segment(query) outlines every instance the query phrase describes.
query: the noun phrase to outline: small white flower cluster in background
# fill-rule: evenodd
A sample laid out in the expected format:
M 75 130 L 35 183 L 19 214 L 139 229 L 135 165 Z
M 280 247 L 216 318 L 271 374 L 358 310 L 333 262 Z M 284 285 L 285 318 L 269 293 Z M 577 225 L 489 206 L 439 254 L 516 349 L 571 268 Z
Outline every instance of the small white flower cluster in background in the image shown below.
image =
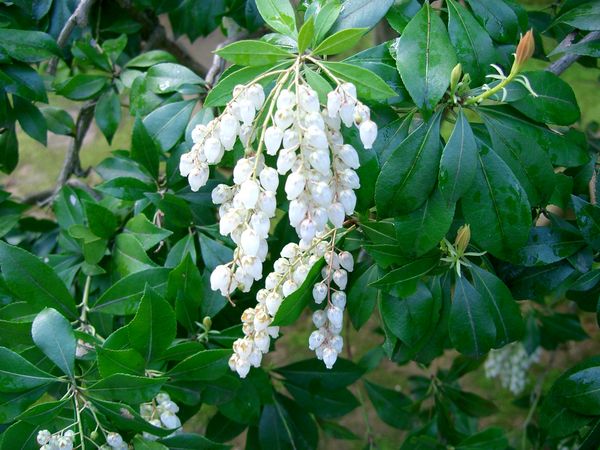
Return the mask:
M 343 315 L 346 304 L 346 295 L 344 291 L 348 280 L 348 272 L 353 271 L 354 263 L 352 255 L 346 251 L 338 253 L 330 249 L 324 256 L 326 264 L 321 273 L 324 280 L 314 285 L 312 293 L 315 303 L 320 304 L 327 300 L 326 309 L 314 311 L 312 319 L 317 330 L 312 332 L 309 338 L 309 348 L 315 352 L 318 359 L 323 361 L 328 369 L 332 368 L 343 348 L 343 340 L 340 334 L 343 327 Z
M 521 342 L 513 342 L 499 349 L 494 349 L 490 351 L 484 364 L 485 372 L 487 378 L 499 378 L 502 386 L 516 395 L 520 394 L 525 388 L 527 381 L 527 372 L 531 365 L 539 361 L 541 352 L 539 348 L 534 351 L 530 356 Z
M 173 436 L 174 435 L 181 431 L 181 422 L 176 414 L 179 412 L 179 408 L 177 404 L 171 400 L 170 396 L 167 393 L 161 392 L 154 398 L 152 402 L 140 404 L 140 415 L 153 426 L 170 430 L 174 430 Z M 148 440 L 156 440 L 158 437 L 144 431 L 143 437 Z
M 354 191 L 361 186 L 356 171 L 360 165 L 358 151 L 345 142 L 341 132 L 342 126 L 358 128 L 364 149 L 371 149 L 377 136 L 377 125 L 371 120 L 369 108 L 358 100 L 356 88 L 352 83 L 339 83 L 327 96 L 327 105 L 321 105 L 317 92 L 308 85 L 297 70 L 295 81 L 287 82 L 293 68 L 281 75 L 267 99 L 261 86 L 253 82 L 235 87 L 232 98 L 221 115 L 205 125 L 197 125 L 192 133 L 193 145 L 191 152 L 181 155 L 180 170 L 194 192 L 207 183 L 210 164 L 220 163 L 225 151 L 231 150 L 238 138 L 244 146 L 245 156 L 237 161 L 233 171 L 233 186 L 220 184 L 212 192 L 213 203 L 219 205 L 219 231 L 224 236 L 229 236 L 236 245 L 231 262 L 216 267 L 210 276 L 211 288 L 228 297 L 237 289 L 247 293 L 255 282 L 263 278 L 263 266 L 268 254 L 268 238 L 272 219 L 276 213 L 276 198 L 281 176 L 283 189 L 289 202 L 288 217 L 299 238 L 299 243 L 290 243 L 285 246 L 274 266 L 274 271 L 265 278 L 265 287 L 257 292 L 257 307 L 247 309 L 242 316 L 245 337 L 234 342 L 230 367 L 242 377 L 246 376 L 252 366 L 259 367 L 263 354 L 269 351 L 270 339 L 278 337 L 279 329 L 270 325 L 281 303 L 301 286 L 312 266 L 322 257 L 330 255 L 322 281 L 315 289 L 316 302 L 328 299 L 327 307 L 313 316 L 318 329 L 311 335 L 310 346 L 328 368 L 332 367 L 343 346 L 341 335 L 347 273 L 353 266 L 352 256 L 346 252 L 336 254 L 334 249 L 335 229 L 342 227 L 346 216 L 354 213 L 357 199 Z
M 74 446 L 75 433 L 71 430 L 67 430 L 62 433 L 58 433 L 52 434 L 49 430 L 45 429 L 39 431 L 36 439 L 37 443 L 41 446 L 41 450 L 72 450 Z

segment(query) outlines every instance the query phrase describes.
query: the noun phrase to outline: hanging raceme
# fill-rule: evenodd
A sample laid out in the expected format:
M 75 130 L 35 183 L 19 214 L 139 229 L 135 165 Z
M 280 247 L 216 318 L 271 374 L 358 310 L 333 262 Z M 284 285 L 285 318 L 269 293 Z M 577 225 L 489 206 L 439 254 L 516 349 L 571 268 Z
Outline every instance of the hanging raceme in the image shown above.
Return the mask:
M 245 338 L 236 340 L 229 366 L 244 378 L 252 366 L 259 366 L 263 354 L 269 350 L 270 339 L 278 336 L 278 327 L 270 326 L 282 302 L 302 285 L 311 269 L 320 259 L 324 258 L 323 281 L 314 286 L 314 299 L 319 304 L 327 297 L 327 308 L 314 314 L 313 320 L 318 329 L 311 335 L 309 345 L 330 369 L 342 348 L 341 332 L 347 274 L 353 267 L 352 255 L 347 252 L 336 253 L 336 240 L 347 216 L 354 213 L 360 181 L 356 171 L 360 165 L 358 150 L 344 140 L 343 128 L 357 127 L 364 150 L 371 149 L 377 136 L 377 125 L 371 118 L 370 108 L 358 99 L 356 85 L 333 74 L 321 60 L 308 55 L 297 55 L 288 68 L 268 70 L 246 83 L 234 85 L 231 98 L 220 115 L 205 125 L 197 125 L 192 132 L 193 147 L 180 158 L 180 173 L 187 178 L 192 190 L 197 191 L 209 181 L 209 166 L 220 163 L 226 151 L 231 151 L 239 139 L 245 154 L 233 167 L 233 185 L 220 184 L 212 190 L 212 202 L 219 206 L 219 231 L 224 236 L 229 236 L 236 245 L 232 261 L 215 267 L 210 278 L 211 287 L 228 298 L 237 289 L 248 293 L 254 282 L 263 279 L 263 265 L 269 252 L 267 241 L 276 209 L 286 209 L 277 203 L 277 190 L 282 189 L 286 196 L 289 223 L 296 230 L 299 241 L 286 244 L 271 273 L 266 276 L 264 288 L 258 291 L 256 307 L 247 309 L 242 316 Z M 334 88 L 321 97 L 304 76 L 307 67 L 321 71 L 334 84 Z M 266 93 L 261 83 L 275 76 L 276 80 Z M 225 48 L 228 56 L 233 50 Z

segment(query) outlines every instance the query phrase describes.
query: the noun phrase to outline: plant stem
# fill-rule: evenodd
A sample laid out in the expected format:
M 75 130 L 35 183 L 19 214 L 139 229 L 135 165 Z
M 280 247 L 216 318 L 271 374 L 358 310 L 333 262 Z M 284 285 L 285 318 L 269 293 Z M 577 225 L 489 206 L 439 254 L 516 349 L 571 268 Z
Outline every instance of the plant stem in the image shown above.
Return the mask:
M 466 100 L 464 104 L 467 105 L 477 104 L 490 97 L 496 93 L 500 91 L 514 79 L 518 75 L 518 71 L 514 69 L 515 65 L 507 77 L 503 79 L 495 86 L 489 89 L 474 97 L 471 97 Z

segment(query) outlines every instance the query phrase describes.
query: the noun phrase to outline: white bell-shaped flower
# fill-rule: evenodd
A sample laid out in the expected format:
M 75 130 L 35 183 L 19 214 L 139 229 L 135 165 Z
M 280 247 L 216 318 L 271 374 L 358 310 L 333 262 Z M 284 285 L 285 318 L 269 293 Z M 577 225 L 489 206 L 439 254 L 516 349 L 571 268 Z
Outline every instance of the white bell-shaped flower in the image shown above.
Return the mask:
M 265 304 L 268 312 L 271 316 L 275 316 L 283 300 L 283 299 L 279 293 L 272 291 L 267 297 Z
M 241 247 L 245 254 L 251 256 L 256 256 L 258 253 L 260 242 L 260 238 L 256 232 L 252 228 L 248 227 L 243 232 L 241 236 Z
M 296 94 L 288 89 L 282 89 L 279 94 L 277 98 L 277 106 L 278 110 L 291 110 L 296 104 Z
M 273 120 L 276 126 L 280 128 L 281 130 L 285 130 L 289 128 L 292 124 L 294 120 L 294 114 L 291 110 L 285 109 L 278 109 L 274 115 Z
M 261 192 L 258 205 L 260 210 L 264 212 L 268 217 L 272 217 L 275 215 L 276 207 L 276 200 L 275 193 L 270 191 L 264 191 L 266 192 Z
M 188 176 L 191 171 L 194 167 L 193 160 L 193 154 L 190 152 L 181 155 L 179 165 L 179 169 L 181 176 L 186 177 Z
M 224 184 L 220 184 L 215 187 L 211 193 L 211 198 L 213 203 L 219 205 L 231 199 L 231 188 Z
M 347 251 L 341 251 L 338 256 L 341 267 L 348 271 L 348 272 L 352 272 L 354 267 L 354 261 L 353 257 L 351 253 Z
M 325 363 L 326 368 L 331 369 L 335 363 L 337 359 L 338 354 L 334 348 L 330 347 L 325 347 L 323 350 L 322 358 L 324 363 Z
M 339 91 L 335 90 L 327 93 L 327 108 L 328 116 L 331 118 L 338 116 L 339 112 L 342 102 L 342 98 Z
M 299 143 L 299 135 L 298 131 L 292 128 L 290 128 L 285 131 L 283 135 L 283 147 L 287 149 L 290 148 L 295 147 L 300 144 Z
M 206 159 L 209 164 L 215 164 L 221 161 L 222 157 L 223 157 L 224 151 L 223 147 L 218 139 L 213 137 L 209 137 L 211 138 L 206 139 L 204 146 L 204 152 L 206 156 Z
M 237 195 L 239 197 L 246 209 L 251 209 L 255 207 L 258 201 L 260 193 L 260 187 L 256 180 L 249 179 L 243 182 Z
M 265 190 L 275 192 L 279 184 L 279 178 L 278 174 L 276 170 L 270 167 L 265 167 L 261 172 L 259 177 L 261 185 Z
M 344 95 L 345 102 L 346 101 L 348 101 L 354 104 L 356 102 L 357 94 L 356 86 L 352 83 L 348 82 L 342 84 L 339 88 Z
M 239 159 L 234 167 L 233 174 L 233 180 L 235 184 L 240 185 L 248 179 L 253 171 L 254 165 L 250 160 L 251 159 L 243 158 Z
M 338 198 L 340 202 L 343 206 L 347 215 L 353 215 L 356 204 L 356 194 L 350 189 L 343 189 L 338 194 Z
M 336 306 L 328 306 L 326 309 L 327 319 L 334 325 L 341 325 L 343 322 L 343 310 L 340 308 Z
M 239 110 L 239 117 L 245 125 L 251 125 L 254 120 L 256 111 L 254 105 L 251 101 L 245 99 L 238 102 Z
M 345 143 L 339 150 L 337 154 L 344 163 L 350 168 L 355 169 L 359 168 L 360 164 L 358 154 L 355 148 L 351 145 Z
M 338 269 L 334 271 L 333 276 L 333 280 L 336 285 L 342 290 L 346 288 L 347 282 L 348 281 L 347 272 L 343 269 Z
M 230 268 L 224 265 L 218 265 L 212 272 L 210 277 L 211 289 L 216 291 L 217 290 L 222 292 L 229 293 L 236 287 L 230 290 L 229 286 L 234 284 L 232 280 L 233 280 L 233 274 Z
M 328 217 L 330 221 L 335 228 L 339 228 L 343 226 L 343 224 L 345 217 L 345 211 L 343 205 L 337 202 L 328 206 L 327 211 Z
M 359 131 L 361 140 L 366 150 L 367 149 L 371 149 L 375 140 L 377 136 L 377 127 L 376 123 L 370 120 L 366 120 L 360 124 Z
M 207 166 L 201 165 L 200 167 L 196 167 L 192 169 L 188 176 L 188 180 L 190 187 L 192 191 L 197 192 L 200 188 L 204 186 L 208 180 L 209 174 L 209 170 Z
M 239 358 L 236 364 L 236 370 L 240 378 L 245 378 L 248 374 L 250 370 L 251 366 L 249 360 Z
M 268 155 L 275 155 L 281 146 L 282 141 L 284 133 L 279 127 L 275 126 L 271 126 L 266 129 L 264 139 L 265 144 Z
M 324 326 L 327 321 L 327 316 L 324 310 L 318 310 L 313 313 L 312 320 L 315 327 L 320 328 Z
M 203 141 L 207 134 L 208 130 L 208 129 L 207 125 L 201 124 L 197 124 L 192 131 L 191 134 L 192 141 L 196 144 L 203 142 Z
M 323 130 L 312 124 L 307 130 L 304 136 L 305 142 L 316 149 L 325 150 L 328 148 L 327 136 Z
M 318 93 L 314 90 L 305 86 L 300 86 L 299 91 L 299 96 L 300 104 L 300 108 L 306 112 L 318 112 L 320 107 L 319 104 Z
M 354 123 L 354 111 L 355 107 L 354 104 L 347 102 L 343 102 L 339 114 L 342 121 L 346 127 L 351 127 Z
M 292 172 L 287 178 L 285 185 L 285 191 L 287 195 L 288 200 L 292 200 L 298 197 L 305 187 L 306 179 L 301 172 Z
M 309 240 L 313 239 L 317 231 L 315 222 L 311 218 L 307 218 L 302 221 L 300 225 L 299 236 L 305 240 Z
M 337 291 L 332 294 L 331 299 L 333 305 L 343 310 L 345 308 L 346 302 L 346 295 L 345 293 L 341 291 Z
M 277 171 L 283 175 L 287 173 L 295 164 L 297 160 L 297 156 L 295 150 L 292 148 L 289 149 L 287 148 L 279 152 L 277 160 Z
M 309 338 L 309 349 L 314 351 L 317 347 L 321 346 L 325 340 L 325 333 L 324 333 L 319 330 L 314 330 L 311 334 Z
M 313 298 L 315 302 L 315 303 L 320 304 L 324 301 L 327 296 L 328 291 L 327 286 L 324 282 L 319 282 L 314 285 L 312 292 Z
M 282 288 L 283 295 L 286 297 L 290 295 L 298 289 L 298 286 L 293 280 L 289 279 L 283 283 Z
M 247 93 L 247 97 L 252 103 L 257 111 L 261 108 L 264 103 L 265 99 L 265 95 L 263 87 L 259 83 L 255 83 L 248 88 Z

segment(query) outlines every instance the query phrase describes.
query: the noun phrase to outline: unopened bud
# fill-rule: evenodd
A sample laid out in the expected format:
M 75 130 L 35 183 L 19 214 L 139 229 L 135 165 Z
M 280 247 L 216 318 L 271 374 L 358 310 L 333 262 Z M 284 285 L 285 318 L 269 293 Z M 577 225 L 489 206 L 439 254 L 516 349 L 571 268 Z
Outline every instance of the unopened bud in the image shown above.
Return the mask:
M 458 63 L 453 69 L 451 73 L 451 77 L 450 90 L 453 94 L 455 92 L 459 81 L 460 81 L 462 74 L 462 67 L 460 63 Z
M 204 317 L 202 323 L 205 329 L 208 331 L 210 330 L 212 325 L 212 321 L 210 317 L 209 316 L 205 316 L 207 317 Z
M 459 228 L 455 241 L 455 246 L 459 255 L 465 254 L 464 253 L 467 248 L 469 244 L 471 235 L 470 228 L 470 224 L 465 224 Z
M 535 48 L 535 43 L 533 33 L 531 28 L 521 39 L 517 47 L 516 54 L 515 62 L 514 64 L 519 70 L 527 60 L 530 59 L 534 52 Z

